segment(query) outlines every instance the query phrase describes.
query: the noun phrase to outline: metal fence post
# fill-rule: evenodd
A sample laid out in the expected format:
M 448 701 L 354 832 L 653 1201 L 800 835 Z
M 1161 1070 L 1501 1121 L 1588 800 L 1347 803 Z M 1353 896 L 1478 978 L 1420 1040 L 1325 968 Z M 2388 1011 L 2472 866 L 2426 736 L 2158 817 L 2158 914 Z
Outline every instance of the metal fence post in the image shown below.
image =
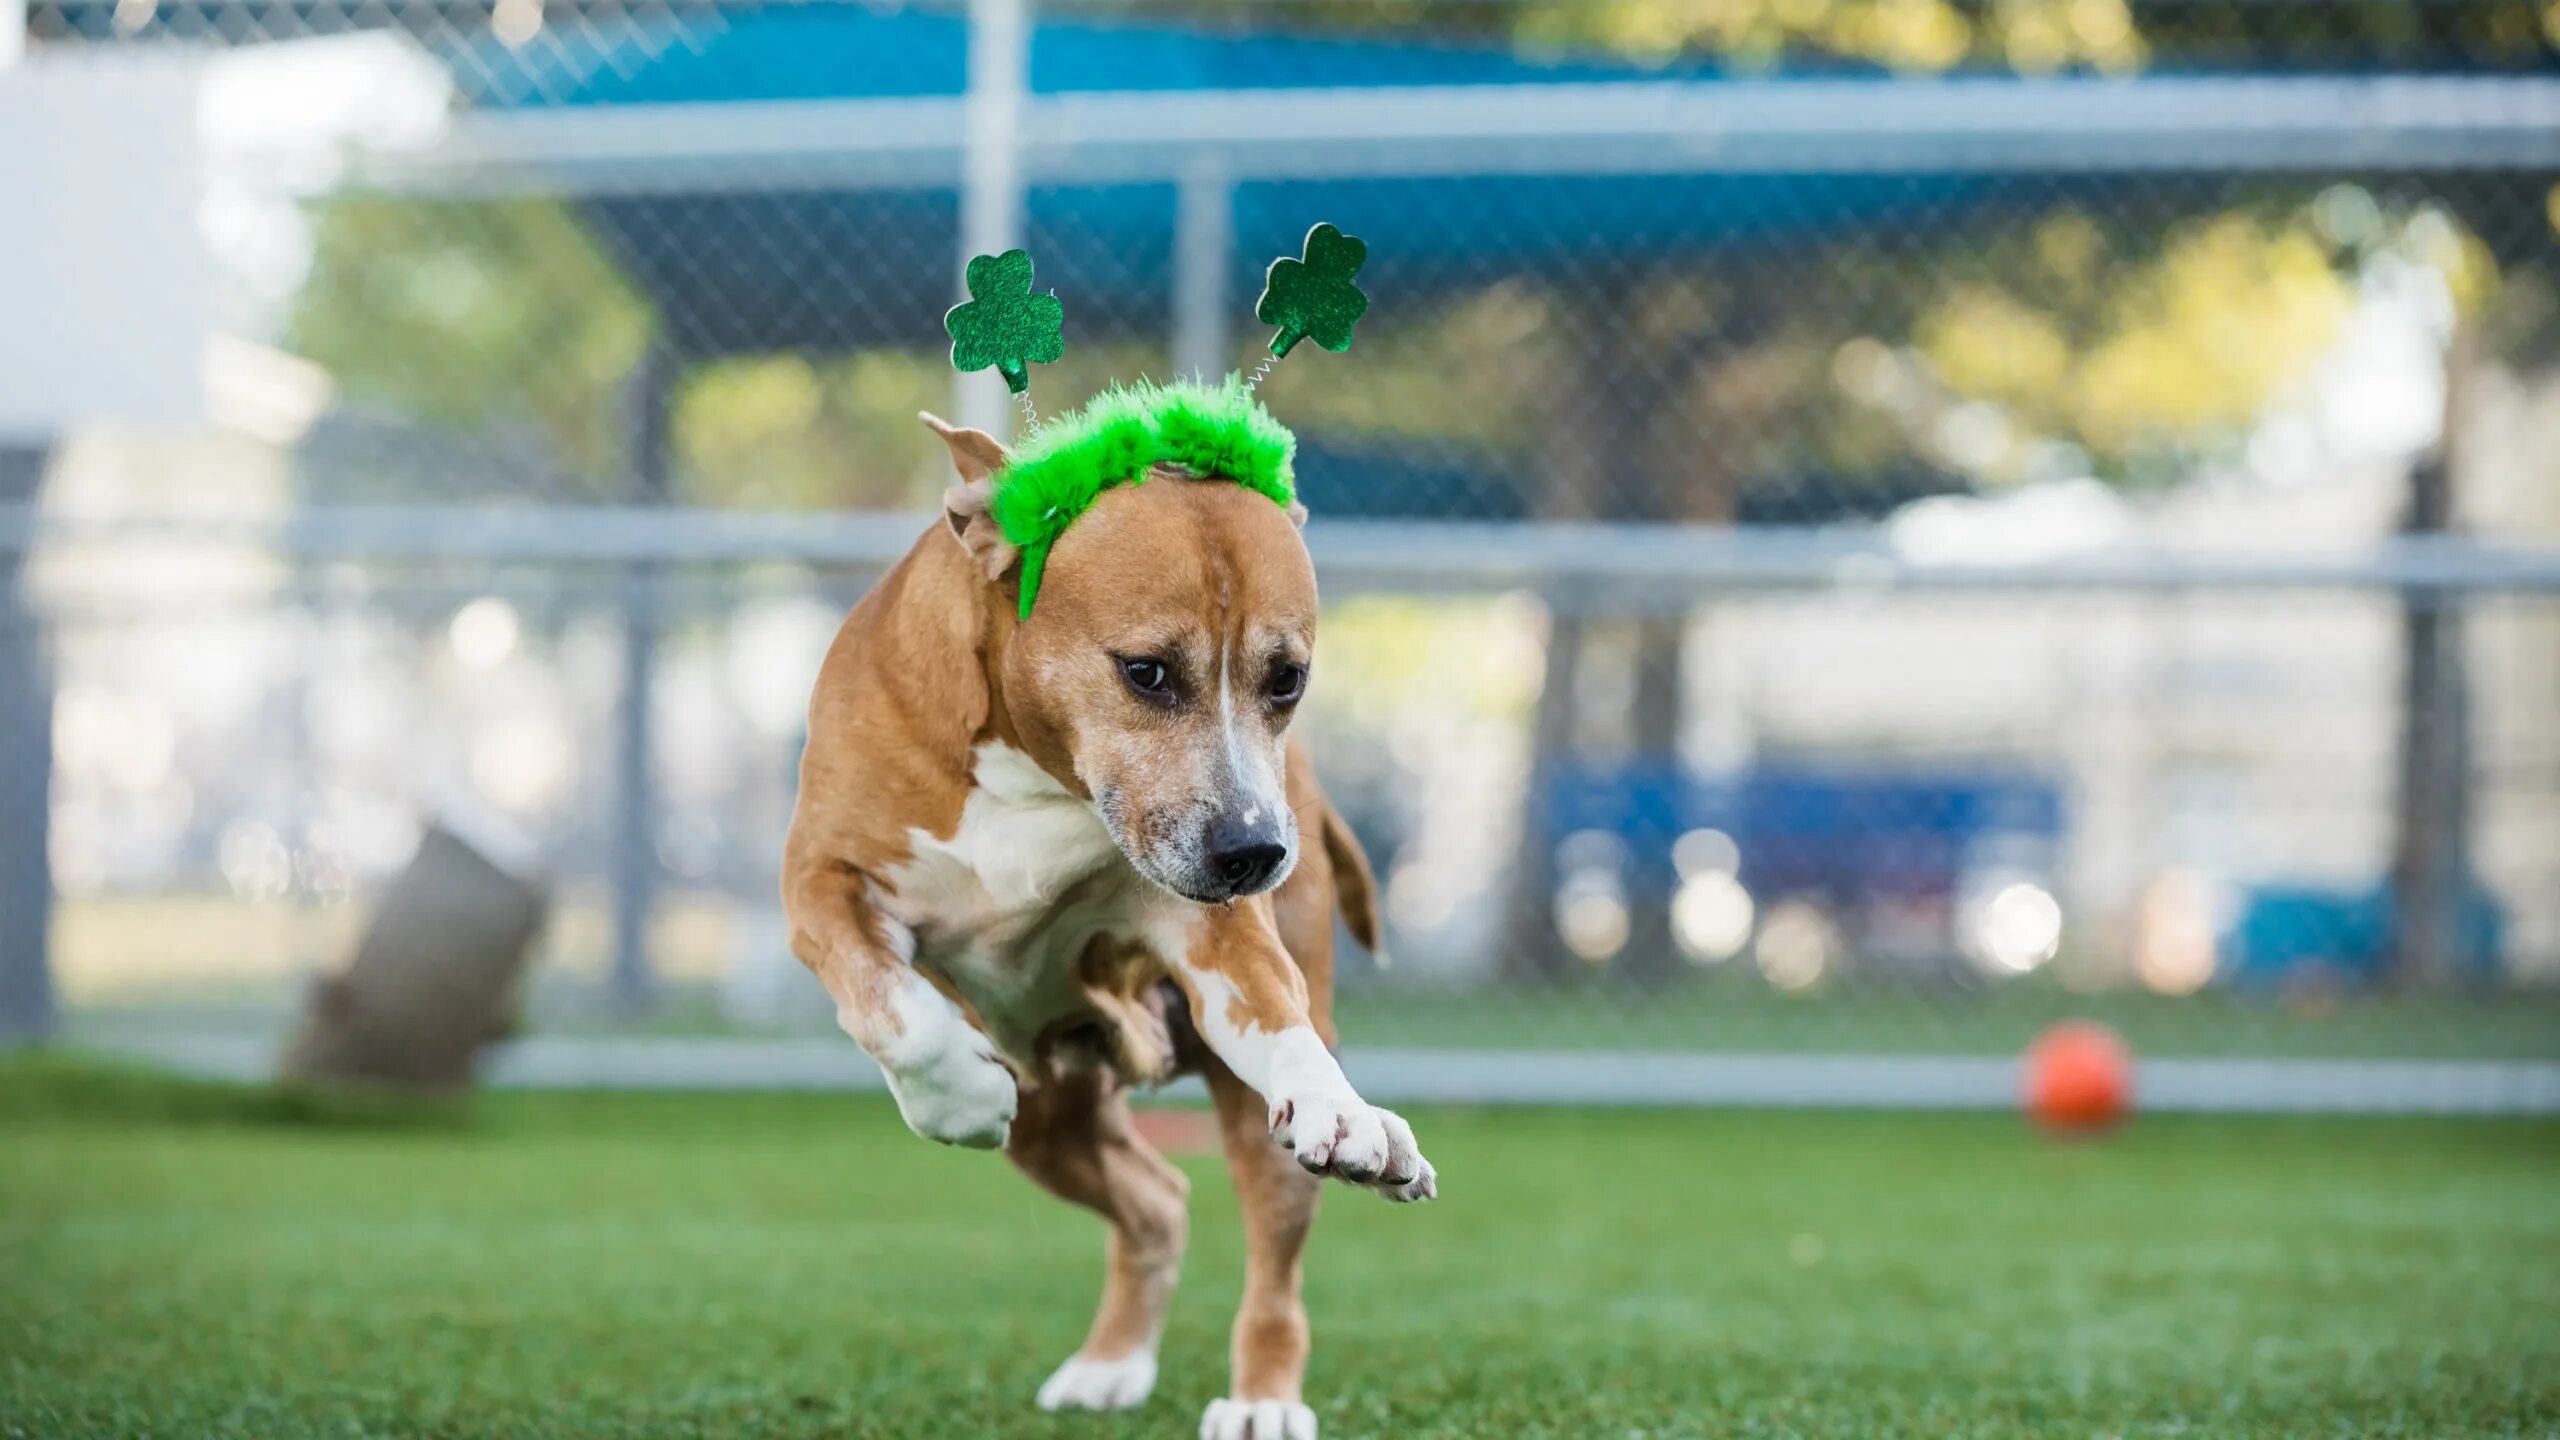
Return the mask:
M 1215 382 L 1234 364 L 1232 331 L 1227 299 L 1227 271 L 1233 250 L 1234 182 L 1223 156 L 1205 150 L 1186 160 L 1178 183 L 1175 246 L 1173 363 L 1175 372 Z
M 53 1031 L 57 1018 L 49 952 L 52 888 L 48 849 L 52 758 L 52 688 L 38 612 L 22 590 L 29 544 L 0 549 L 0 1043 L 43 1039 Z M 50 456 L 47 446 L 0 446 L 0 506 L 32 509 Z
M 652 705 L 659 620 L 661 565 L 644 559 L 631 563 L 625 577 L 623 678 L 617 705 L 616 777 L 612 828 L 612 995 L 618 1006 L 633 1012 L 647 1007 L 653 989 L 648 939 L 660 866 L 655 846 L 659 823 L 653 760 L 654 731 Z M 663 337 L 653 337 L 626 383 L 624 398 L 630 495 L 635 504 L 664 505 L 670 497 L 669 410 L 680 363 Z
M 52 756 L 51 685 L 35 609 L 22 594 L 22 579 L 32 537 L 23 548 L 0 548 L 0 1044 L 45 1038 L 57 1020 L 49 954 L 52 890 L 48 847 Z M 0 505 L 32 508 L 49 456 L 50 446 L 0 445 Z M 12 68 L 24 54 L 27 23 L 25 0 L 0 0 L 0 72 Z
M 2390 875 L 2393 980 L 2405 989 L 2442 986 L 2456 979 L 2466 955 L 2464 916 L 2472 884 L 2470 774 L 2470 697 L 2464 646 L 2466 598 L 2447 588 L 2403 590 L 2403 676 L 2398 791 Z M 2458 478 L 2465 386 L 2477 356 L 2474 336 L 2458 326 L 2443 353 L 2444 390 L 2438 442 L 2412 466 L 2401 533 L 2422 539 L 2441 537 L 2453 529 L 2458 507 Z
M 2390 880 L 2394 978 L 2405 989 L 2437 987 L 2454 980 L 2465 957 L 2463 916 L 2470 886 L 2468 692 L 2463 653 L 2463 598 L 2449 591 L 2429 589 L 2404 592 L 2402 705 L 2397 806 Z M 2421 461 L 2413 470 L 2408 534 L 2441 534 L 2452 511 L 2452 485 L 2442 451 Z
M 966 92 L 963 126 L 960 246 L 953 273 L 959 298 L 967 298 L 963 281 L 968 260 L 976 254 L 997 254 L 1021 245 L 1024 227 L 1024 187 L 1019 158 L 1020 115 L 1028 86 L 1029 0 L 970 0 Z M 1002 380 L 990 370 L 955 376 L 955 410 L 961 422 L 1004 439 L 1012 434 L 1014 416 Z

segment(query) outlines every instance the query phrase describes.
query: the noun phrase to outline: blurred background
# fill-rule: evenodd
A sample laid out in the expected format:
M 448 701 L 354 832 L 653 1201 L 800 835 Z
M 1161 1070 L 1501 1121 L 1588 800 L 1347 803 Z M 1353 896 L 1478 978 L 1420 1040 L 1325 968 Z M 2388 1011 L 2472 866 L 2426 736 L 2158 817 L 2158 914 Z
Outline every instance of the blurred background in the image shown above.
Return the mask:
M 1345 1042 L 1411 1080 L 1572 1098 L 2007 1101 L 2006 1056 L 2057 1015 L 2102 1016 L 2148 1055 L 2196 1061 L 2192 1104 L 2553 1106 L 2560 1010 L 2560 0 L 803 0 L 13 0 L 0 67 L 0 778 L 0 1027 L 257 1074 L 432 823 L 449 825 L 544 897 L 514 1063 L 561 1078 L 664 1077 L 674 1055 L 743 1081 L 868 1074 L 786 947 L 776 884 L 811 678 L 843 611 L 917 536 L 949 475 L 919 407 L 1006 427 L 1004 395 L 954 381 L 940 324 L 966 255 L 1025 244 L 1066 308 L 1068 353 L 1030 392 L 1051 413 L 1119 379 L 1248 366 L 1262 269 L 1325 219 L 1369 242 L 1359 347 L 1282 364 L 1263 394 L 1293 428 L 1328 612 L 1304 730 L 1383 879 L 1391 964 L 1353 956 L 1341 981 Z

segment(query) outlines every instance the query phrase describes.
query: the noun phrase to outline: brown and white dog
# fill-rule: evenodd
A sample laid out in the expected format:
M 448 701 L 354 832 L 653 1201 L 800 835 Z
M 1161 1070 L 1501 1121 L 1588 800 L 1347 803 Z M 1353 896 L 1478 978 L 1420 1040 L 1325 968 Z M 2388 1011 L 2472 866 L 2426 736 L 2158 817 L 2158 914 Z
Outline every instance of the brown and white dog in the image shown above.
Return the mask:
M 1309 1342 L 1299 1268 L 1323 1176 L 1406 1202 L 1436 1195 L 1436 1178 L 1404 1120 L 1359 1098 L 1331 1053 L 1332 917 L 1337 901 L 1358 940 L 1376 945 L 1370 867 L 1286 729 L 1309 676 L 1317 609 L 1313 569 L 1290 512 L 1242 486 L 1164 474 L 1106 491 L 1052 548 L 1033 618 L 1017 623 L 1018 558 L 987 513 L 989 478 L 1008 458 L 992 437 L 928 417 L 960 473 L 943 518 L 848 616 L 818 675 L 783 880 L 794 948 L 835 999 L 840 1024 L 881 1066 L 909 1127 L 946 1144 L 1003 1149 L 1033 1180 L 1109 1222 L 1103 1295 L 1087 1340 L 1038 1390 L 1042 1409 L 1115 1409 L 1140 1404 L 1153 1389 L 1156 1347 L 1185 1243 L 1187 1180 L 1132 1129 L 1126 1090 L 1189 1068 L 1207 1079 L 1247 1231 L 1248 1263 L 1226 1397 L 1210 1402 L 1199 1429 L 1207 1440 L 1312 1440 L 1317 1423 L 1300 1395 Z

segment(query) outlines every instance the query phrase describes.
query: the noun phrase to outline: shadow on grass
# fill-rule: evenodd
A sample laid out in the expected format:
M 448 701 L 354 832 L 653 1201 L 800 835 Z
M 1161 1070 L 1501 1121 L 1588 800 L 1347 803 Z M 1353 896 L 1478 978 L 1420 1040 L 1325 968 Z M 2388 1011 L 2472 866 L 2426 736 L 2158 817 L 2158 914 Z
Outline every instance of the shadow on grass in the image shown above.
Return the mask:
M 327 1129 L 448 1131 L 468 1127 L 476 1116 L 468 1093 L 431 1098 L 386 1090 L 284 1083 L 258 1085 L 184 1078 L 139 1065 L 56 1049 L 29 1049 L 0 1055 L 0 1125 L 51 1122 L 207 1125 L 219 1124 Z

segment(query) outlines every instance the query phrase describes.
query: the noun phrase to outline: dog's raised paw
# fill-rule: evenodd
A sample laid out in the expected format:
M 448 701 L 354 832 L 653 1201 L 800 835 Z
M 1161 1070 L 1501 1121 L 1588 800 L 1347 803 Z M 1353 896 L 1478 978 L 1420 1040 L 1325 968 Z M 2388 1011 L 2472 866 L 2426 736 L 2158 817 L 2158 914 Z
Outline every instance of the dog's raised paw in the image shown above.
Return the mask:
M 1037 1405 L 1044 1411 L 1102 1411 L 1132 1408 L 1143 1403 L 1150 1395 L 1158 1373 L 1155 1356 L 1143 1352 L 1116 1359 L 1099 1359 L 1079 1355 L 1068 1358 L 1041 1386 L 1037 1394 Z
M 1438 1193 L 1436 1171 L 1421 1153 L 1410 1127 L 1401 1117 L 1390 1111 L 1377 1110 L 1388 1139 L 1388 1159 L 1378 1175 L 1363 1183 L 1387 1199 L 1399 1203 L 1410 1203 L 1435 1199 Z
M 1272 1106 L 1269 1117 L 1274 1138 L 1293 1152 L 1300 1165 L 1311 1173 L 1370 1188 L 1392 1200 L 1407 1202 L 1431 1199 L 1437 1195 L 1436 1174 L 1420 1151 L 1410 1126 L 1394 1112 L 1367 1105 L 1355 1096 L 1339 1101 L 1312 1096 L 1290 1098 Z
M 921 1063 L 883 1068 L 904 1120 L 921 1137 L 969 1148 L 992 1149 L 1005 1145 L 1018 1104 L 1018 1085 L 1011 1071 L 991 1056 L 971 1050 L 955 1048 Z
M 1201 1440 L 1317 1440 L 1317 1423 L 1313 1410 L 1302 1404 L 1284 1401 L 1225 1398 L 1212 1401 L 1204 1412 L 1199 1432 Z
M 1398 1178 L 1392 1175 L 1370 1183 L 1368 1187 L 1392 1203 L 1416 1203 L 1439 1198 L 1436 1172 L 1429 1162 L 1417 1154 L 1415 1158 L 1418 1169 L 1407 1178 Z

